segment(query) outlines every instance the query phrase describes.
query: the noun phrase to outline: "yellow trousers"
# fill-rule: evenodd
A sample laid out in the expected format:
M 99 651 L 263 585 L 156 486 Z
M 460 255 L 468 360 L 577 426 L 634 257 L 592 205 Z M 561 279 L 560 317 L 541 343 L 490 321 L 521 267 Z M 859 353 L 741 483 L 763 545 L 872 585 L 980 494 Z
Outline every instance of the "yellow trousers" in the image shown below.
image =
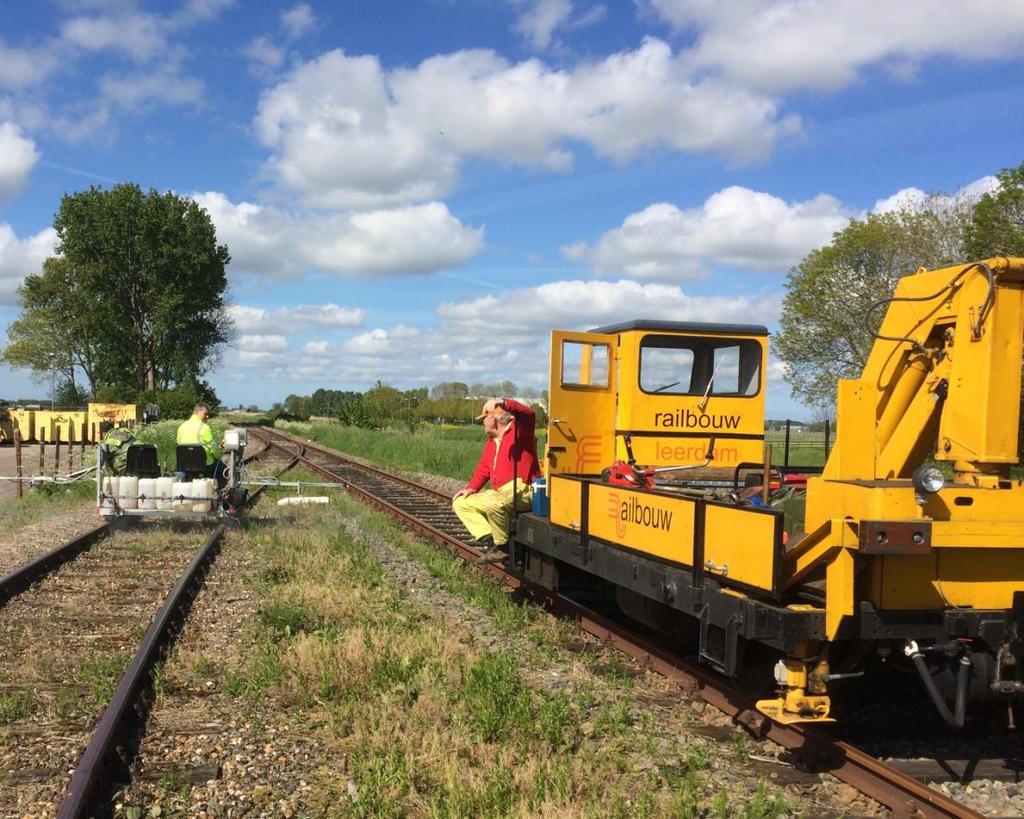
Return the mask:
M 499 489 L 484 490 L 465 496 L 457 498 L 453 501 L 453 509 L 475 540 L 490 533 L 498 547 L 508 543 L 513 501 L 513 486 L 516 482 L 518 489 L 515 500 L 517 511 L 528 511 L 531 507 L 532 492 L 528 483 L 510 481 Z

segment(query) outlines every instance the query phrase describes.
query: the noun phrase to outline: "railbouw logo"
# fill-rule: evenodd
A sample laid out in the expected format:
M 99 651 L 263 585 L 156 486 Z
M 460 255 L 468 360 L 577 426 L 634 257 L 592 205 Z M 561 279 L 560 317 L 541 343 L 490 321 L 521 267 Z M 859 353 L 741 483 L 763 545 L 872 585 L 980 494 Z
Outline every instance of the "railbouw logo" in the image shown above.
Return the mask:
M 743 417 L 738 414 L 712 414 L 686 409 L 678 409 L 673 412 L 654 412 L 654 426 L 667 429 L 676 429 L 710 431 L 715 430 L 735 430 L 739 428 Z
M 602 438 L 598 435 L 581 436 L 577 443 L 576 452 L 577 456 L 576 469 L 576 474 L 585 474 L 599 471 L 602 459 Z
M 666 531 L 671 530 L 673 511 L 657 507 L 642 500 L 642 498 L 632 494 L 624 497 L 617 493 L 610 493 L 608 497 L 608 517 L 614 521 L 616 533 L 619 538 L 624 538 L 628 530 L 628 526 L 632 524 L 655 530 Z

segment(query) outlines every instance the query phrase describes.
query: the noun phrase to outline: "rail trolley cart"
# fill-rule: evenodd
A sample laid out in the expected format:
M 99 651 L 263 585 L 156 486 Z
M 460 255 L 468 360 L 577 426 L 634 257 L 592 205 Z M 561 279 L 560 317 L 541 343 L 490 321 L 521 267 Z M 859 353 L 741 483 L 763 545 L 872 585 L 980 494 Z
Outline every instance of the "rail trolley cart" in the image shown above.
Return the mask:
M 162 475 L 155 444 L 134 443 L 127 447 L 124 468 L 115 474 L 106 447 L 101 445 L 96 468 L 96 501 L 98 513 L 105 518 L 131 517 L 150 518 L 179 518 L 183 519 L 232 518 L 244 507 L 247 491 L 244 487 L 244 451 L 247 444 L 247 430 L 243 428 L 230 428 L 224 432 L 224 451 L 227 456 L 226 472 L 227 483 L 220 489 L 215 480 L 206 476 L 207 470 L 205 453 L 201 445 L 177 445 L 174 475 Z

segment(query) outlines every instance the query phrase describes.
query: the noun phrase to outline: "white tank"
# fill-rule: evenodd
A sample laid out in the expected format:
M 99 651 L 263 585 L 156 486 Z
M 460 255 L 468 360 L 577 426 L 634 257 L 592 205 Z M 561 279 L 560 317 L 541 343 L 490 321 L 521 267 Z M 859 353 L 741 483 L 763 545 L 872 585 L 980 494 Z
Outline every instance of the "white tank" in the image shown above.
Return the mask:
M 115 514 L 115 499 L 117 495 L 117 487 L 118 478 L 115 476 L 104 476 L 101 483 L 101 490 L 102 496 L 100 508 L 101 515 L 108 516 Z
M 171 509 L 171 501 L 173 486 L 175 482 L 172 477 L 161 477 L 156 479 L 156 508 L 167 510 Z
M 205 513 L 209 512 L 211 507 L 211 503 L 209 499 L 212 495 L 212 485 L 213 481 L 210 479 L 200 479 L 192 481 L 192 495 L 194 499 L 192 506 L 192 511 Z
M 138 509 L 139 479 L 134 476 L 123 476 L 120 480 L 119 493 L 121 505 L 124 509 Z
M 150 478 L 140 478 L 138 483 L 139 487 L 139 508 L 149 510 L 156 509 L 156 479 Z
M 185 508 L 186 501 L 180 500 L 181 496 L 188 496 L 191 492 L 191 482 L 180 482 L 174 481 L 172 487 L 172 495 L 171 508 L 177 510 L 181 510 Z

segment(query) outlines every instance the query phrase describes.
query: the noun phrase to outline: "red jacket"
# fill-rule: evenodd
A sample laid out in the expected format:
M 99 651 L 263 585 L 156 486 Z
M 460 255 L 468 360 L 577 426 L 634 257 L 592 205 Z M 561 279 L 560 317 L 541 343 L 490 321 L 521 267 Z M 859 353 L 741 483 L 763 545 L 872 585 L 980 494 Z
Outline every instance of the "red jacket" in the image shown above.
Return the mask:
M 517 476 L 521 487 L 530 485 L 533 479 L 541 474 L 536 453 L 535 426 L 535 412 L 529 407 L 510 398 L 502 400 L 505 410 L 513 415 L 513 420 L 498 444 L 495 439 L 489 438 L 484 446 L 481 458 L 466 487 L 478 492 L 490 480 L 493 489 L 499 489 Z M 516 467 L 513 471 L 513 443 L 515 444 Z

